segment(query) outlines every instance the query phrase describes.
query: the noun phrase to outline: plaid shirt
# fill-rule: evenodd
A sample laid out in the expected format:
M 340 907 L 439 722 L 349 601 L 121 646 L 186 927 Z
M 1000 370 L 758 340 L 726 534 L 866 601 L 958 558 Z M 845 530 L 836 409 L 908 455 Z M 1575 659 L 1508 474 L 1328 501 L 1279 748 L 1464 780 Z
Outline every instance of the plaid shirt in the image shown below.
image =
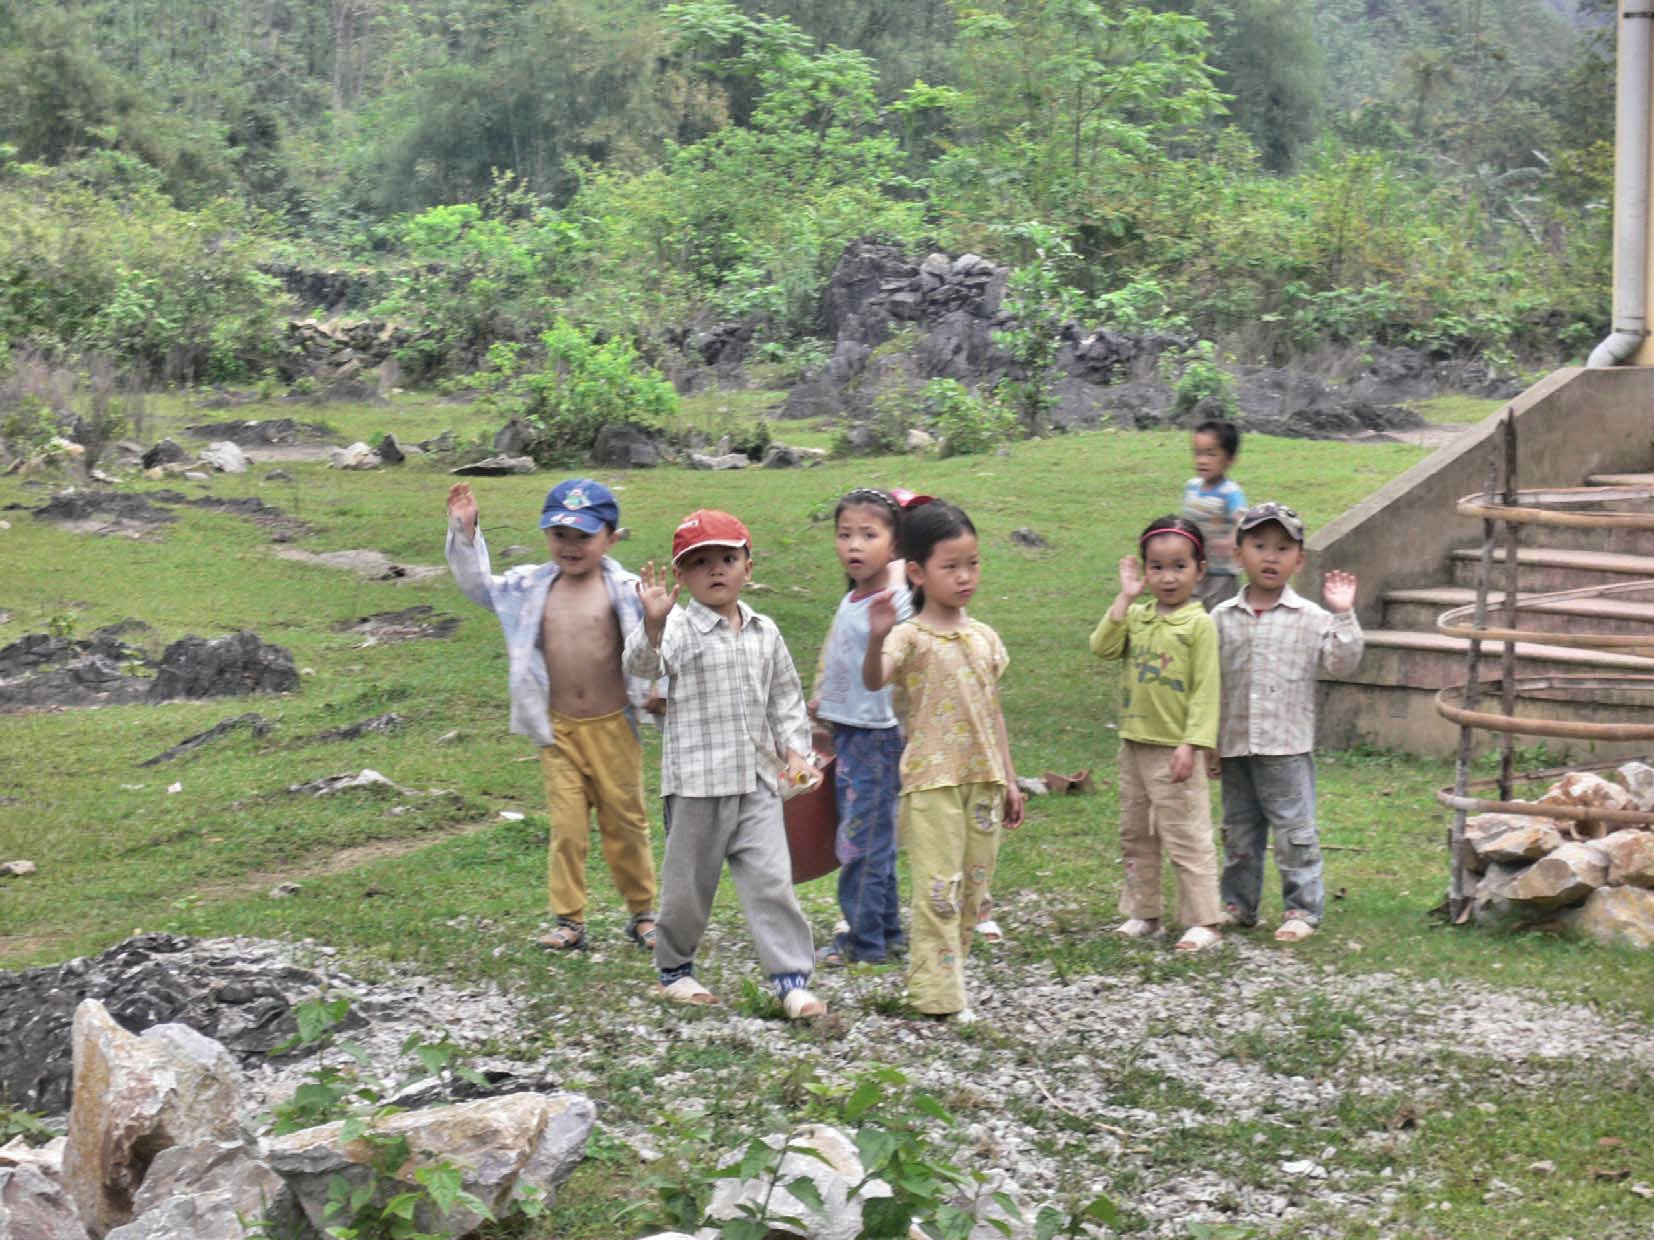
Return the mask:
M 760 783 L 775 791 L 785 748 L 810 753 L 810 734 L 799 677 L 780 632 L 772 620 L 739 602 L 742 624 L 737 633 L 719 613 L 694 600 L 669 613 L 658 649 L 650 645 L 642 623 L 631 630 L 626 641 L 622 664 L 629 674 L 651 678 L 666 674 L 673 678 L 663 734 L 661 794 L 703 797 L 738 795 L 754 792 Z
M 1221 677 L 1221 710 L 1218 750 L 1220 757 L 1299 754 L 1313 751 L 1318 666 L 1331 676 L 1344 676 L 1355 669 L 1365 648 L 1362 632 L 1354 611 L 1335 614 L 1301 597 L 1288 585 L 1275 606 L 1258 615 L 1245 604 L 1245 591 L 1214 608 L 1212 618 L 1218 628 Z

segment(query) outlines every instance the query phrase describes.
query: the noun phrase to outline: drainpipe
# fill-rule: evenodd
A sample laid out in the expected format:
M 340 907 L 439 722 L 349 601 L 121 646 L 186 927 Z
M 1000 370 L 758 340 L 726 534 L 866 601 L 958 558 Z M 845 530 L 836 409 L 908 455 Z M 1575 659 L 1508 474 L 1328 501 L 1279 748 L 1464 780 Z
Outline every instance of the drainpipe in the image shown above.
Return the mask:
M 1647 339 L 1647 236 L 1649 224 L 1650 175 L 1649 134 L 1651 48 L 1654 44 L 1654 5 L 1648 0 L 1621 0 L 1617 53 L 1615 227 L 1613 332 L 1595 347 L 1586 364 L 1591 367 L 1609 367 L 1625 362 Z

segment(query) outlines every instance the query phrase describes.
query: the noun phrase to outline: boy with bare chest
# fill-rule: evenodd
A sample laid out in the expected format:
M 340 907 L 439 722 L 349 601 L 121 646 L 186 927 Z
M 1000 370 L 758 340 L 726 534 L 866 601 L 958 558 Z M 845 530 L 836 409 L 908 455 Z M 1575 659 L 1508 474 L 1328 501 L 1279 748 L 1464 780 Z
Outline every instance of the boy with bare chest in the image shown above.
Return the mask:
M 547 496 L 540 519 L 551 557 L 548 563 L 491 575 L 486 543 L 477 526 L 478 506 L 467 483 L 451 487 L 446 557 L 457 584 L 469 598 L 494 612 L 502 624 L 508 652 L 512 729 L 538 744 L 550 820 L 549 901 L 558 925 L 538 941 L 552 951 L 586 946 L 586 869 L 591 811 L 596 812 L 605 860 L 631 915 L 625 933 L 642 947 L 654 947 L 656 882 L 642 790 L 642 753 L 637 734 L 637 708 L 649 696 L 649 682 L 627 677 L 621 669 L 622 634 L 643 619 L 635 577 L 606 554 L 616 540 L 619 507 L 611 491 L 598 482 L 577 478 L 558 484 Z

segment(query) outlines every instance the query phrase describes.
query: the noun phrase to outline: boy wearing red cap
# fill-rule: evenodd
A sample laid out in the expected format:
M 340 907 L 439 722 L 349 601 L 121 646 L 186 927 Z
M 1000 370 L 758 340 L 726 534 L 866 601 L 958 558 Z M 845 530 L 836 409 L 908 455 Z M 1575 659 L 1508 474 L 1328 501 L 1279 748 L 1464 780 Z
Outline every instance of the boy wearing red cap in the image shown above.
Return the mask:
M 717 998 L 693 975 L 693 963 L 726 859 L 763 968 L 775 985 L 789 1020 L 823 1015 L 826 1006 L 806 988 L 815 962 L 811 931 L 794 894 L 779 792 L 780 786 L 819 778 L 804 756 L 810 751 L 809 726 L 797 671 L 776 624 L 741 601 L 741 591 L 751 574 L 750 536 L 742 522 L 725 512 L 698 509 L 679 524 L 673 541 L 674 586 L 649 563 L 639 588 L 643 620 L 626 637 L 623 665 L 633 676 L 672 678 L 663 732 L 661 794 L 668 799 L 669 818 L 655 959 L 664 998 L 688 1004 L 714 1004 Z M 683 588 L 691 599 L 682 609 L 673 607 Z
M 468 484 L 455 484 L 449 492 L 446 558 L 457 583 L 468 598 L 494 612 L 502 625 L 508 653 L 512 729 L 538 744 L 550 824 L 548 897 L 558 925 L 537 941 L 556 952 L 586 946 L 586 869 L 591 811 L 596 811 L 605 859 L 631 915 L 625 933 L 639 946 L 654 948 L 656 883 L 642 783 L 642 752 L 637 733 L 637 710 L 651 694 L 650 682 L 627 678 L 621 666 L 622 637 L 642 619 L 636 578 L 606 554 L 614 542 L 619 507 L 610 489 L 589 479 L 569 479 L 550 490 L 539 521 L 546 533 L 551 562 L 492 575 L 487 545 L 478 527 L 478 506 Z

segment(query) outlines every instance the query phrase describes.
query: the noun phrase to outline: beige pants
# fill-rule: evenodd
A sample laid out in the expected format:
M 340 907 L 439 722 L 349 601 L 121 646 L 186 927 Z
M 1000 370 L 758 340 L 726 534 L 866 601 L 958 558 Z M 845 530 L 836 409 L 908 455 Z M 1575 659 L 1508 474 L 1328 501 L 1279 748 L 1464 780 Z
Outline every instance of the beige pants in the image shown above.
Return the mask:
M 553 914 L 583 922 L 587 900 L 586 865 L 589 852 L 591 811 L 595 808 L 603 853 L 616 886 L 631 914 L 654 910 L 656 883 L 647 816 L 643 806 L 642 747 L 623 711 L 586 719 L 551 713 L 555 743 L 539 750 L 550 824 L 548 895 Z
M 902 794 L 899 809 L 901 839 L 908 854 L 913 887 L 908 984 L 909 997 L 919 1013 L 954 1014 L 967 1006 L 962 970 L 981 902 L 986 896 L 995 866 L 1002 830 L 1004 786 L 998 783 L 975 783 Z
M 1169 777 L 1173 747 L 1122 740 L 1119 758 L 1120 844 L 1125 872 L 1120 908 L 1125 917 L 1158 921 L 1162 916 L 1162 852 L 1170 861 L 1176 882 L 1178 922 L 1186 926 L 1215 924 L 1220 918 L 1216 857 L 1211 820 L 1209 787 L 1202 754 L 1197 751 L 1194 772 L 1180 784 Z

